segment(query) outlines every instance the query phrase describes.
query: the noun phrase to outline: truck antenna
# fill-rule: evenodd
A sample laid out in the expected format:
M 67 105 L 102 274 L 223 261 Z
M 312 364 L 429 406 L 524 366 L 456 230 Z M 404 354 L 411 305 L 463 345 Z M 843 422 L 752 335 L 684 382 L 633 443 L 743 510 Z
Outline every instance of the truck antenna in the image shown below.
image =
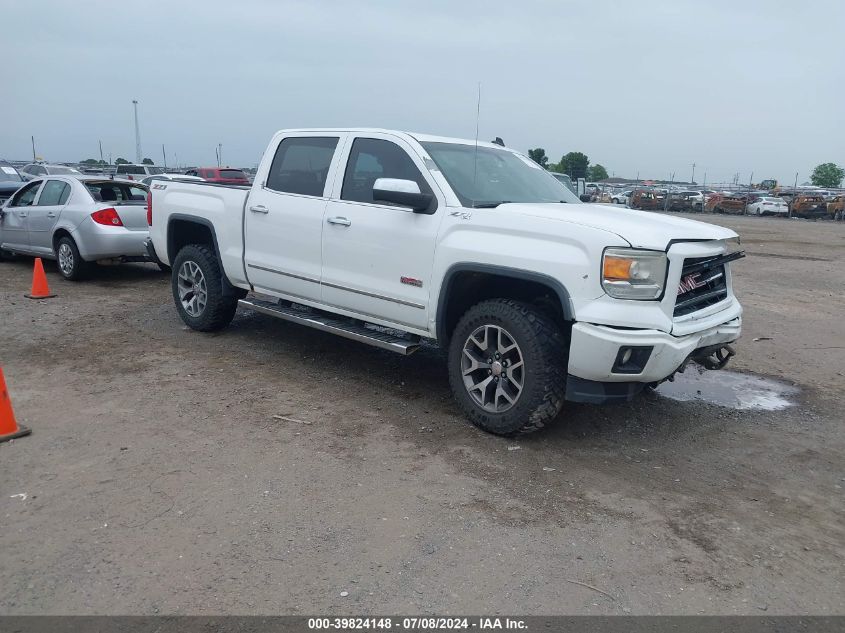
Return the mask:
M 473 184 L 475 188 L 477 176 L 477 163 L 478 147 L 479 127 L 480 113 L 481 91 L 481 82 L 478 82 L 477 110 L 476 115 L 476 128 L 475 141 L 474 164 L 474 175 Z

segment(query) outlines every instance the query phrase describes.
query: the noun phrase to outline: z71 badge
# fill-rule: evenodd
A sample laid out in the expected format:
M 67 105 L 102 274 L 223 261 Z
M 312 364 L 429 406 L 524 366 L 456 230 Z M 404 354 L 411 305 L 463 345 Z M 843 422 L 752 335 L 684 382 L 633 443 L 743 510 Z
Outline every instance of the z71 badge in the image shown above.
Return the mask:
M 409 285 L 422 288 L 423 284 L 422 280 L 404 276 L 400 277 L 400 282 L 403 284 Z

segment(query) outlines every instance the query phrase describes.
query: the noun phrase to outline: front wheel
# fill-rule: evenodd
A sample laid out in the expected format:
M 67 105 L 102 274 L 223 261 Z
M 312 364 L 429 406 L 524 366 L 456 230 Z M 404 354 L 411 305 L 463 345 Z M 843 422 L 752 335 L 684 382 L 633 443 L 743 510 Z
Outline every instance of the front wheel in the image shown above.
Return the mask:
M 224 296 L 222 290 L 222 273 L 216 256 L 208 246 L 200 244 L 193 244 L 182 247 L 173 262 L 171 282 L 174 301 L 181 318 L 190 328 L 201 331 L 214 331 L 227 326 L 233 319 L 237 306 L 237 298 Z
M 476 304 L 463 315 L 452 334 L 448 359 L 450 385 L 460 407 L 473 424 L 486 431 L 500 435 L 523 434 L 538 430 L 557 415 L 563 406 L 565 390 L 567 350 L 563 334 L 551 320 L 531 305 L 507 299 L 493 299 Z

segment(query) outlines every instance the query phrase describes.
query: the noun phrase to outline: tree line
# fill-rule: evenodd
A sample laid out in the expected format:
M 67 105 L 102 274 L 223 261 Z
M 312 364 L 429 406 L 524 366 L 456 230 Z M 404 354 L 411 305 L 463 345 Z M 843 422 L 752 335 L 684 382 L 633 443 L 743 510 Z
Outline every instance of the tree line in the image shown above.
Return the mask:
M 528 149 L 528 156 L 545 169 L 552 171 L 569 175 L 574 180 L 584 178 L 589 181 L 599 181 L 609 178 L 608 172 L 605 167 L 597 163 L 591 166 L 588 156 L 581 152 L 570 152 L 562 156 L 559 163 L 550 163 L 544 148 Z
M 108 165 L 107 161 L 100 159 L 89 158 L 78 162 L 82 165 L 103 166 Z M 126 164 L 131 164 L 131 162 L 119 156 L 114 163 L 115 165 Z M 149 165 L 154 165 L 154 161 L 149 158 L 145 158 L 142 160 L 142 164 Z

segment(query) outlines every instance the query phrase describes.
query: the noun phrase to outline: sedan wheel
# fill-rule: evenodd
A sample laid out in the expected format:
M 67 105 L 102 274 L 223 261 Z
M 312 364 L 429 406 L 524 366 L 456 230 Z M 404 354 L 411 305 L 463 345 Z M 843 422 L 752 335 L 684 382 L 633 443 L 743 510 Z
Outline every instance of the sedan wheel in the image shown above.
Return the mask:
M 82 279 L 90 266 L 89 263 L 84 261 L 81 256 L 74 240 L 68 236 L 64 236 L 58 242 L 56 246 L 56 252 L 57 266 L 60 273 L 65 279 L 76 281 Z

